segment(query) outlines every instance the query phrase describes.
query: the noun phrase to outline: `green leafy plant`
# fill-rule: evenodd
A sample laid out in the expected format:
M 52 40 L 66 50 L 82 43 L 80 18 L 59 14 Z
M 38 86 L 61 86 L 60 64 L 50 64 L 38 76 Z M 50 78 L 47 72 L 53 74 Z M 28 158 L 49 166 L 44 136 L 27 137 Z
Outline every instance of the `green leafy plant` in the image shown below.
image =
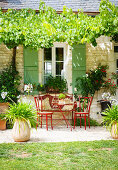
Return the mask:
M 8 96 L 7 98 L 3 99 L 1 96 L 0 94 L 0 98 L 0 101 L 1 103 L 6 102 L 11 102 L 8 97 L 10 97 L 14 102 L 17 102 L 17 96 L 19 96 L 20 92 L 18 88 L 20 84 L 20 81 L 21 77 L 19 75 L 18 71 L 14 70 L 13 66 L 12 65 L 11 63 L 9 66 L 8 64 L 8 67 L 3 70 L 0 74 L 0 93 L 1 94 L 3 92 L 7 92 L 7 96 Z
M 99 64 L 97 68 L 93 70 L 91 70 L 85 75 L 87 76 L 82 77 L 78 77 L 76 80 L 76 84 L 75 86 L 77 90 L 77 93 L 81 93 L 83 95 L 81 96 L 85 96 L 87 97 L 89 95 L 94 96 L 95 92 L 99 90 L 100 90 L 101 87 L 105 80 L 104 79 L 106 76 L 106 70 L 108 67 L 109 66 Z
M 25 103 L 19 102 L 21 103 L 16 103 L 18 104 L 14 103 L 9 105 L 10 107 L 6 114 L 3 115 L 5 119 L 11 121 L 15 122 L 16 119 L 21 120 L 25 120 L 25 121 L 30 123 L 31 126 L 36 127 L 36 112 L 37 111 L 33 110 L 32 106 L 27 103 Z
M 45 87 L 47 91 L 52 92 L 60 92 L 58 93 L 62 92 L 66 92 L 67 90 L 67 81 L 66 80 L 61 78 L 62 77 L 57 77 L 49 76 L 48 80 L 46 82 Z
M 117 136 L 118 134 L 118 105 L 114 105 L 110 108 L 109 106 L 109 108 L 105 110 L 106 111 L 102 113 L 106 116 L 103 117 L 103 122 L 107 128 L 109 128 L 111 130 L 113 124 L 116 123 L 117 123 Z
M 45 91 L 45 86 L 44 85 L 39 83 L 37 86 L 37 91 Z
M 65 99 L 66 97 L 66 95 L 62 93 L 60 94 L 59 95 L 59 99 Z

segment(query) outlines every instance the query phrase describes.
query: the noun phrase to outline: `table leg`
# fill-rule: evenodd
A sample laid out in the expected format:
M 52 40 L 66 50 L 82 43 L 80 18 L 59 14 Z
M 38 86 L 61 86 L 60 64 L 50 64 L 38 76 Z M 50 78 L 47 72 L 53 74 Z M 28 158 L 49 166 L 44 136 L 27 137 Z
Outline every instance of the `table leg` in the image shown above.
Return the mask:
M 67 124 L 68 125 L 70 126 L 72 132 L 72 128 L 70 124 L 66 118 L 65 117 L 63 113 L 62 114 L 64 119 Z M 68 127 L 68 126 L 67 126 L 67 127 Z

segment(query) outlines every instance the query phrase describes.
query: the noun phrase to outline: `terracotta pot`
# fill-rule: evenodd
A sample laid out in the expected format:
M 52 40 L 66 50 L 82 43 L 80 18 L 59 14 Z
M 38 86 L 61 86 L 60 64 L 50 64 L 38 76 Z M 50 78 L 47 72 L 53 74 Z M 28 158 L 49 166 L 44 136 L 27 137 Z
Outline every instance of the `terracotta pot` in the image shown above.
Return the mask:
M 9 108 L 9 103 L 0 103 L 0 114 L 3 113 L 1 114 L 5 114 L 7 109 Z M 1 120 L 0 118 L 0 130 L 6 130 L 6 120 Z
M 118 139 L 118 126 L 116 121 L 112 126 L 111 130 L 111 134 L 114 139 Z
M 19 120 L 17 119 L 14 124 L 12 132 L 12 135 L 15 142 L 24 142 L 29 140 L 30 138 L 30 128 L 28 124 L 25 120 Z
M 46 89 L 46 93 L 59 93 L 59 89 L 57 89 L 59 88 L 55 89 L 52 87 L 49 88 L 48 86 Z
M 1 120 L 0 118 L 0 130 L 6 130 L 6 120 Z

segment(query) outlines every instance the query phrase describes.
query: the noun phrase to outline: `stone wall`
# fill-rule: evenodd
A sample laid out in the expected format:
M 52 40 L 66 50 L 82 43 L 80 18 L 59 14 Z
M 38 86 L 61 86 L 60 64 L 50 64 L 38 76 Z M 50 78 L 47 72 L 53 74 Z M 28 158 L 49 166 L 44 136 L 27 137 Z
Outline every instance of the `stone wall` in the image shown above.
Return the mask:
M 23 92 L 24 80 L 24 65 L 23 52 L 23 46 L 19 46 L 18 48 L 17 46 L 16 59 L 16 68 L 19 72 L 19 74 L 21 77 L 21 82 L 20 87 L 19 87 L 22 92 Z
M 0 47 L 0 72 L 9 65 L 7 64 L 10 63 L 12 59 L 13 49 L 9 49 L 3 44 L 1 44 Z

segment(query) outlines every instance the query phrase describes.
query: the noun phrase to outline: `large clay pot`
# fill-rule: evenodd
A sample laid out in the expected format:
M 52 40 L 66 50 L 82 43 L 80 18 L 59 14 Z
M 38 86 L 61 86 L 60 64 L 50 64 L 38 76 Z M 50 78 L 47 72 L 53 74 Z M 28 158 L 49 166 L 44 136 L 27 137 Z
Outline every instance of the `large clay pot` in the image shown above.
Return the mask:
M 116 121 L 112 126 L 111 130 L 111 134 L 114 139 L 118 139 L 118 126 Z
M 17 142 L 24 142 L 29 140 L 30 138 L 30 128 L 28 124 L 25 120 L 19 120 L 17 119 L 14 124 L 12 133 L 14 141 Z
M 1 114 L 5 114 L 7 109 L 9 108 L 9 103 L 0 103 L 0 114 L 3 113 Z M 1 120 L 0 118 L 0 130 L 6 130 L 6 120 Z

